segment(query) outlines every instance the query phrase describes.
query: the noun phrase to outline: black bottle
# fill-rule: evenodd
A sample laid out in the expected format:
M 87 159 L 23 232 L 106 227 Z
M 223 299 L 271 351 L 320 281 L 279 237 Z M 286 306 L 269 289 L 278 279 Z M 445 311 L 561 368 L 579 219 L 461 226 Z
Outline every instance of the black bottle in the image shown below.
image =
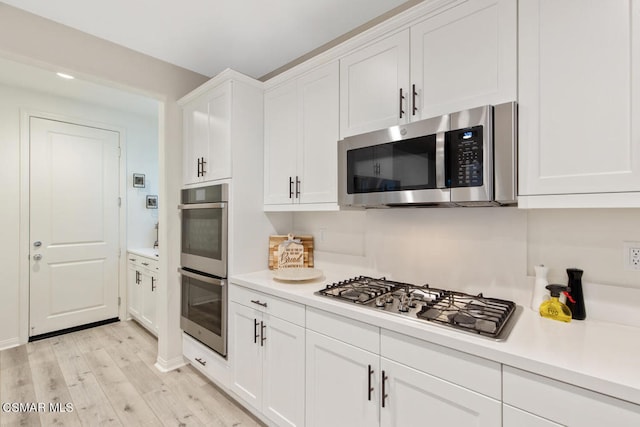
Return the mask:
M 583 320 L 586 318 L 586 314 L 582 284 L 582 280 L 583 270 L 575 268 L 567 268 L 568 281 L 568 285 L 570 289 L 570 298 L 567 298 L 566 304 L 570 309 L 572 314 L 572 318 L 578 320 Z

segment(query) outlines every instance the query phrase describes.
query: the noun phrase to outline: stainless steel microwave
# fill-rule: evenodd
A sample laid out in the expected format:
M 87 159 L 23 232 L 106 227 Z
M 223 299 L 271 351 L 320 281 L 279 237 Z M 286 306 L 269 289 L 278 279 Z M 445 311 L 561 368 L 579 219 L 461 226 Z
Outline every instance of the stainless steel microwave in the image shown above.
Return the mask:
M 492 106 L 484 106 L 346 138 L 338 142 L 338 162 L 339 206 L 344 207 L 443 206 L 496 206 L 517 204 L 517 106 L 515 102 Z

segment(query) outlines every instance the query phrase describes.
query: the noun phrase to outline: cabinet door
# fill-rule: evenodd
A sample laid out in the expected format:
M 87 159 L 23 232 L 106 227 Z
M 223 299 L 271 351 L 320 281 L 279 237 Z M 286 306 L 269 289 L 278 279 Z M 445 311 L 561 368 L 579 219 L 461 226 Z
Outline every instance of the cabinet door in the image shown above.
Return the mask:
M 297 89 L 296 82 L 292 81 L 265 94 L 265 130 L 264 205 L 283 204 L 291 204 L 294 200 L 298 135 L 298 118 Z
M 411 120 L 422 119 L 488 104 L 493 104 L 517 100 L 517 0 L 477 0 L 462 3 L 411 27 L 411 82 L 416 88 L 415 102 L 417 110 L 411 109 Z
M 301 177 L 299 203 L 337 203 L 337 142 L 339 138 L 339 113 L 337 107 L 339 103 L 339 68 L 338 63 L 334 62 L 318 69 L 304 76 L 298 80 L 299 107 L 301 123 L 300 128 L 301 134 L 299 140 L 303 146 L 298 151 L 298 173 Z
M 157 319 L 156 315 L 157 309 L 157 283 L 158 275 L 155 271 L 143 270 L 142 274 L 143 278 L 141 287 L 142 293 L 142 311 L 141 316 L 146 327 L 157 333 Z
M 311 331 L 306 330 L 306 427 L 342 426 L 349 427 L 370 427 L 379 425 L 380 394 L 379 389 L 379 356 L 364 350 Z M 373 391 L 369 391 L 370 383 Z
M 404 30 L 373 44 L 356 51 L 340 60 L 340 138 L 408 122 L 409 76 L 409 30 Z
M 560 427 L 561 425 L 529 413 L 507 405 L 503 405 L 503 427 Z
M 208 150 L 209 132 L 209 106 L 207 98 L 200 98 L 184 106 L 183 117 L 184 134 L 183 149 L 183 178 L 184 184 L 196 183 L 202 181 L 200 163 L 203 158 L 209 158 Z
M 266 326 L 264 335 L 263 364 L 263 403 L 262 412 L 279 425 L 286 426 L 304 426 L 305 360 L 305 333 L 304 328 L 264 313 L 263 321 Z
M 493 427 L 501 425 L 501 402 L 395 362 L 381 357 L 381 370 L 387 378 L 385 382 L 385 405 L 381 410 L 380 423 L 382 427 L 399 427 L 415 425 L 416 420 L 428 420 L 428 425 L 441 426 L 462 426 Z
M 262 312 L 231 302 L 229 306 L 229 319 L 230 349 L 229 354 L 233 354 L 232 367 L 232 380 L 231 389 L 245 401 L 261 411 L 262 401 L 262 349 L 264 344 L 261 340 Z
M 640 121 L 636 120 L 640 104 L 640 4 L 632 0 L 602 1 L 563 0 L 520 0 L 519 7 L 519 195 L 556 195 L 640 191 Z
M 141 314 L 141 281 L 140 273 L 137 268 L 131 257 L 129 257 L 127 278 L 128 298 L 128 310 L 131 316 L 138 318 Z
M 208 181 L 227 178 L 231 178 L 231 153 L 230 130 L 231 122 L 232 82 L 228 82 L 213 89 L 208 96 L 208 146 L 205 150 L 205 163 L 203 167 L 203 180 Z

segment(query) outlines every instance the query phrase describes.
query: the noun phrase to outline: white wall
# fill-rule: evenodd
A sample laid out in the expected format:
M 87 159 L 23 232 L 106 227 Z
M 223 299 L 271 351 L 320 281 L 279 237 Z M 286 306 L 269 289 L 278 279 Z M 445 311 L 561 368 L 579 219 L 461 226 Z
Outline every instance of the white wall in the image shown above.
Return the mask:
M 161 224 L 160 239 L 161 252 L 159 281 L 167 286 L 160 289 L 158 297 L 158 312 L 166 316 L 159 316 L 158 355 L 159 366 L 163 369 L 182 362 L 180 318 L 179 278 L 177 271 L 179 263 L 179 245 L 169 243 L 179 241 L 179 216 L 177 210 L 169 207 L 178 205 L 182 176 L 181 164 L 182 156 L 182 111 L 177 104 L 177 100 L 206 81 L 206 77 L 87 34 L 0 3 L 0 53 L 3 57 L 55 71 L 65 71 L 77 77 L 146 95 L 160 101 L 159 158 L 159 167 L 163 172 L 159 188 L 159 220 Z M 11 252 L 16 247 L 10 243 L 7 250 L 0 250 L 3 266 L 9 266 L 9 271 L 0 273 L 3 279 L 16 280 L 18 265 L 3 262 L 5 255 L 14 260 Z M 16 220 L 12 204 L 7 219 Z M 3 173 L 3 177 L 18 178 L 12 171 Z M 5 303 L 3 297 L 0 304 L 16 304 L 15 300 Z M 19 267 L 22 272 L 29 268 L 23 265 Z
M 293 227 L 295 232 L 313 234 L 316 250 L 339 254 L 364 256 L 372 268 L 397 280 L 415 283 L 428 283 L 432 285 L 512 299 L 522 304 L 529 305 L 531 285 L 525 277 L 534 275 L 533 266 L 542 262 L 550 268 L 549 279 L 558 283 L 567 283 L 566 268 L 575 267 L 583 269 L 585 282 L 640 289 L 640 271 L 627 271 L 623 269 L 623 240 L 640 241 L 640 209 L 566 209 L 525 211 L 514 208 L 434 208 L 396 209 L 306 213 L 295 213 Z
M 89 121 L 122 130 L 121 141 L 127 149 L 128 159 L 132 159 L 137 168 L 140 163 L 149 171 L 156 191 L 158 187 L 157 173 L 158 169 L 157 160 L 158 121 L 157 116 L 144 116 L 110 109 L 99 106 L 37 92 L 26 89 L 0 85 L 0 184 L 0 198 L 6 206 L 0 210 L 1 238 L 4 248 L 0 266 L 0 347 L 16 343 L 19 333 L 18 275 L 19 255 L 19 225 L 22 219 L 29 220 L 19 216 L 20 198 L 20 130 L 21 110 L 58 115 L 81 122 Z M 132 200 L 127 213 L 127 221 L 133 229 L 127 243 L 139 247 L 144 245 L 151 246 L 155 237 L 155 232 L 151 235 L 157 216 L 157 210 L 152 214 L 142 205 L 138 207 L 136 200 Z M 150 158 L 142 159 L 140 153 L 150 153 Z

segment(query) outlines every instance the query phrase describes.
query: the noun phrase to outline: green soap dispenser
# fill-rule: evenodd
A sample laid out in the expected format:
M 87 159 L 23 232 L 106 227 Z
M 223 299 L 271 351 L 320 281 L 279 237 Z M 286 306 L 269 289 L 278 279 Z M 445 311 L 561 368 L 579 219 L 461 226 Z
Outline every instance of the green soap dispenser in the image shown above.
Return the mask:
M 570 322 L 572 318 L 572 314 L 569 308 L 563 303 L 559 299 L 560 294 L 564 291 L 569 290 L 567 286 L 555 284 L 546 285 L 546 289 L 550 290 L 551 298 L 545 301 L 540 305 L 539 312 L 542 317 L 565 322 Z

